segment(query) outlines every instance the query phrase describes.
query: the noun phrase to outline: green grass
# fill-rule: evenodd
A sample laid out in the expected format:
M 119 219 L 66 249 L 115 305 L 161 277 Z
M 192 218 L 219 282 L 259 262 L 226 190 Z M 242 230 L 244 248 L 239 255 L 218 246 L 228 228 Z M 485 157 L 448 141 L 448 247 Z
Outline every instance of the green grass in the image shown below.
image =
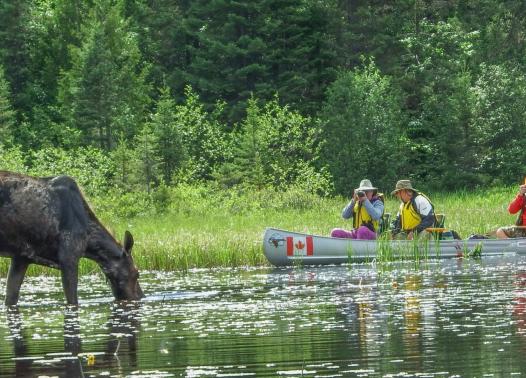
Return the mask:
M 142 215 L 128 219 L 118 218 L 112 212 L 94 208 L 104 224 L 121 240 L 126 229 L 131 231 L 135 240 L 134 255 L 137 266 L 142 270 L 184 270 L 195 268 L 228 267 L 268 265 L 262 250 L 262 238 L 265 227 L 275 227 L 295 231 L 327 235 L 333 227 L 351 228 L 351 222 L 340 218 L 341 211 L 347 202 L 344 197 L 322 198 L 296 192 L 283 194 L 267 192 L 263 195 L 255 194 L 238 195 L 227 203 L 215 197 L 206 195 L 199 198 L 199 207 L 189 203 L 168 205 L 166 214 Z M 484 191 L 445 193 L 429 193 L 437 212 L 446 214 L 446 227 L 454 229 L 464 238 L 473 233 L 484 233 L 514 222 L 515 217 L 507 213 L 507 206 L 516 193 L 516 188 L 497 188 Z M 396 199 L 388 195 L 386 199 L 386 211 L 391 212 L 393 220 L 399 205 Z M 100 271 L 94 263 L 83 259 L 80 269 L 82 274 Z M 32 267 L 29 274 L 39 274 L 53 271 L 42 267 Z M 6 273 L 9 259 L 0 259 L 0 272 Z M 384 253 L 391 253 L 386 249 Z

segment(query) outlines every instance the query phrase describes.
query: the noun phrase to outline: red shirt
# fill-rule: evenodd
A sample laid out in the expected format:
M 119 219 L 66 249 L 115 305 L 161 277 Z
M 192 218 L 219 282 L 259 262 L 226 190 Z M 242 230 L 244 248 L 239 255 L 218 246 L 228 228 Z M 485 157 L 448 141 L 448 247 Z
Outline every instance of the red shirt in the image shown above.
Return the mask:
M 510 214 L 514 214 L 520 211 L 525 205 L 525 196 L 519 193 L 512 202 L 508 205 L 508 210 Z M 522 215 L 522 224 L 526 226 L 526 211 L 524 211 Z

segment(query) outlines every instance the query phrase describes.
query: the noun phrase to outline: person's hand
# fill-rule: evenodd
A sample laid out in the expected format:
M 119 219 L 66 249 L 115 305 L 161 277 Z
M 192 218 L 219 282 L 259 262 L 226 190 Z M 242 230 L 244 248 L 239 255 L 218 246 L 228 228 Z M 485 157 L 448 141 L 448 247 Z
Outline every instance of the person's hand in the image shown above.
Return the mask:
M 519 194 L 521 195 L 525 195 L 526 193 L 526 185 L 520 185 L 520 186 Z
M 413 232 L 414 231 L 410 231 L 407 235 L 407 240 L 413 240 L 414 235 Z

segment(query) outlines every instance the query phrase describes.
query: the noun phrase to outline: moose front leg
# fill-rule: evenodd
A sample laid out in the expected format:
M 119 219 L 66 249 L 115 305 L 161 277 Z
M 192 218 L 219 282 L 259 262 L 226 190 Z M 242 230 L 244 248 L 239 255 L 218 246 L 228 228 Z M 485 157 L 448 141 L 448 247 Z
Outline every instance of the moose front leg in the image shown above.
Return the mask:
M 77 235 L 67 232 L 62 232 L 58 253 L 59 267 L 61 271 L 62 284 L 66 299 L 67 305 L 78 305 L 78 296 L 77 292 L 78 286 L 78 267 L 79 261 L 86 249 L 86 244 L 84 240 Z
M 62 283 L 64 291 L 66 298 L 67 304 L 72 305 L 78 305 L 78 296 L 77 292 L 78 286 L 78 260 L 63 264 L 61 264 L 61 273 Z
M 23 257 L 12 257 L 8 273 L 6 288 L 6 292 L 5 303 L 6 306 L 16 305 L 19 299 L 20 289 L 28 267 L 31 261 Z

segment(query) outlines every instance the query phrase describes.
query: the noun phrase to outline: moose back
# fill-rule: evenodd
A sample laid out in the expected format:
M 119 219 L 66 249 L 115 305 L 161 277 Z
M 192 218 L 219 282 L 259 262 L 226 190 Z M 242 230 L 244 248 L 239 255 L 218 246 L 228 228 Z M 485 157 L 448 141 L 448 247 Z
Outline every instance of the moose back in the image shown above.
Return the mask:
M 0 255 L 11 258 L 6 287 L 5 305 L 15 305 L 18 301 L 20 290 L 28 265 L 33 263 L 55 268 L 60 270 L 67 304 L 78 304 L 77 288 L 78 284 L 78 265 L 81 257 L 92 259 L 99 265 L 109 281 L 116 300 L 137 300 L 144 297 L 138 281 L 138 271 L 134 264 L 131 252 L 133 236 L 126 230 L 123 245 L 119 244 L 97 218 L 87 203 L 75 181 L 67 176 L 38 178 L 0 170 Z

